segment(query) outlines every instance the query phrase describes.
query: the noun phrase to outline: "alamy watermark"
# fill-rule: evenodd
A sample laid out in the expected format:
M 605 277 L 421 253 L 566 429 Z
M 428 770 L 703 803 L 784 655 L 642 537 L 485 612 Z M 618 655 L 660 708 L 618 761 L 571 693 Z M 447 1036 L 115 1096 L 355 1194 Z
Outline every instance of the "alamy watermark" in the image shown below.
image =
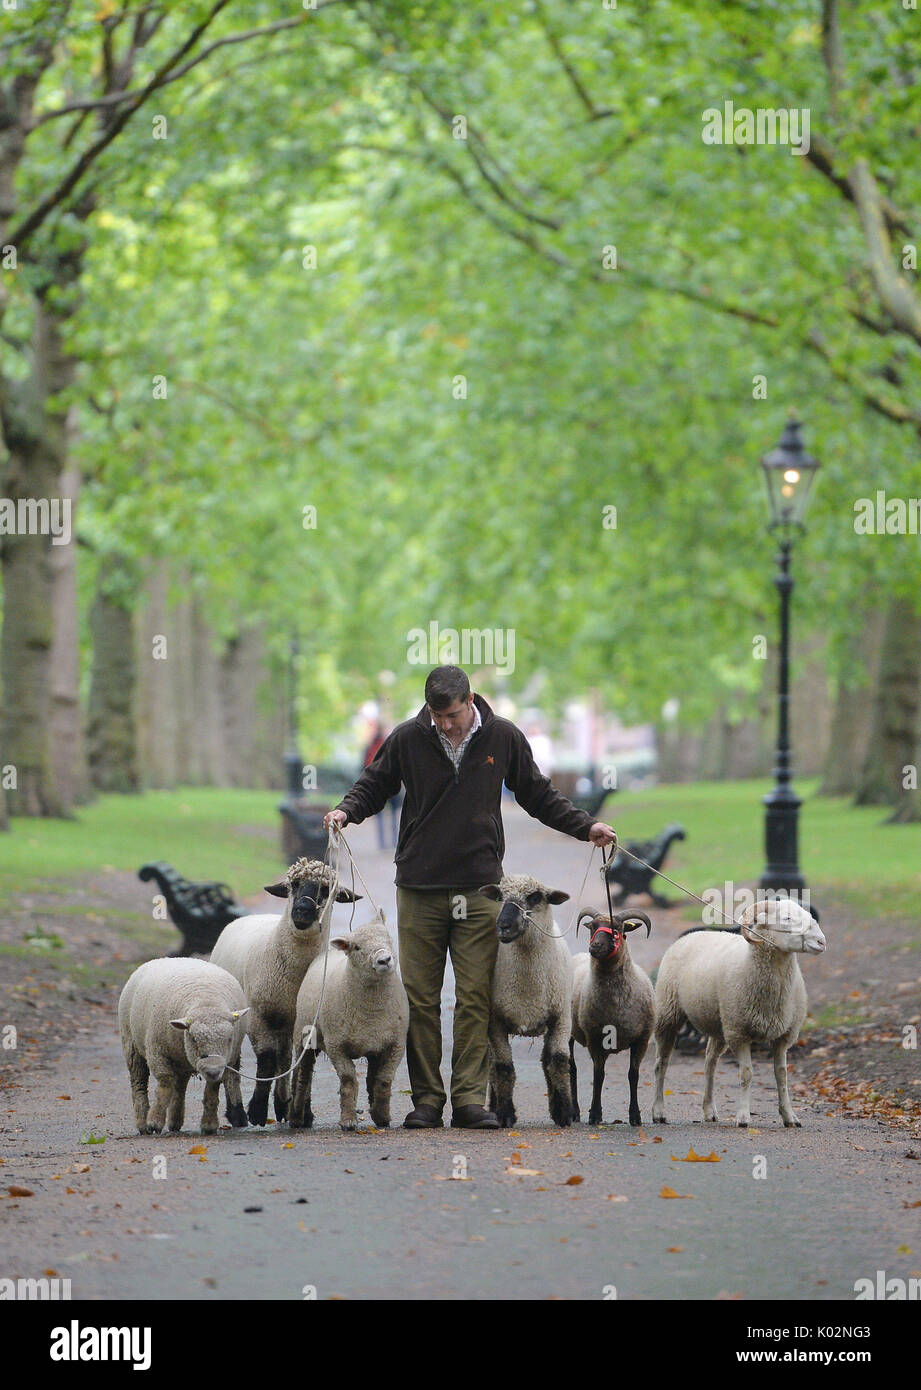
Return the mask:
M 479 667 L 494 666 L 498 674 L 509 675 L 515 671 L 515 629 L 479 629 L 440 627 L 437 620 L 431 620 L 426 628 L 411 628 L 406 635 L 408 646 L 407 660 L 409 664 L 434 666 L 445 664 Z
M 921 498 L 909 498 L 889 497 L 884 490 L 877 490 L 874 498 L 864 497 L 856 499 L 854 503 L 854 532 L 859 535 L 875 534 L 880 535 L 921 535 Z
M 67 545 L 71 539 L 71 498 L 0 498 L 0 535 L 51 535 L 52 545 Z
M 810 148 L 810 108 L 736 108 L 731 100 L 726 100 L 721 108 L 715 107 L 707 108 L 702 114 L 703 127 L 701 136 L 703 143 L 711 145 L 723 144 L 736 145 L 789 145 L 793 155 L 805 156 Z

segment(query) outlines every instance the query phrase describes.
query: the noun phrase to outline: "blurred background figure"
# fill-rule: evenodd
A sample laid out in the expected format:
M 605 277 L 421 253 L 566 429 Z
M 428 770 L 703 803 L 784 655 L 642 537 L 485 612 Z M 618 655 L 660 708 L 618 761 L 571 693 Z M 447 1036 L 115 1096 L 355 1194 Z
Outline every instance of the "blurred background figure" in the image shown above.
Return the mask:
M 399 814 L 403 798 L 402 789 L 399 794 L 389 799 L 385 807 L 375 818 L 379 848 L 383 851 L 396 849 L 398 834 Z M 378 719 L 373 725 L 362 756 L 362 767 L 366 768 L 374 759 L 385 740 L 390 730 Z
M 542 774 L 549 777 L 553 773 L 554 761 L 552 740 L 539 724 L 531 723 L 526 730 L 526 735 L 530 744 L 534 760 Z

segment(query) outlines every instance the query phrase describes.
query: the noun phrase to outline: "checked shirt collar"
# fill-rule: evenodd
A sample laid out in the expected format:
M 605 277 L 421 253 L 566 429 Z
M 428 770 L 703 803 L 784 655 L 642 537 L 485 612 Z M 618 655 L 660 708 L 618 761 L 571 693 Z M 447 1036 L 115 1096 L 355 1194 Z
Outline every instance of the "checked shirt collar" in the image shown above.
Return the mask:
M 432 726 L 436 728 L 441 744 L 454 765 L 456 772 L 459 768 L 462 757 L 472 737 L 482 724 L 482 717 L 475 703 L 473 707 L 474 719 L 470 731 L 456 748 L 452 744 L 444 732 L 437 728 L 434 719 L 430 719 Z

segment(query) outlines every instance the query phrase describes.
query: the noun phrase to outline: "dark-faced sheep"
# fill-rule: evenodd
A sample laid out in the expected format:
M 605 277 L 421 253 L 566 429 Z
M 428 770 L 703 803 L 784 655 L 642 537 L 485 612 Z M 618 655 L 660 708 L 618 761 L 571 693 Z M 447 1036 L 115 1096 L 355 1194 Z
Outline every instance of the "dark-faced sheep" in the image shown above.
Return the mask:
M 625 934 L 644 925 L 650 933 L 651 922 L 644 912 L 623 910 L 612 915 L 583 911 L 576 928 L 586 919 L 590 936 L 589 951 L 573 958 L 572 1035 L 570 1041 L 570 1065 L 574 1118 L 579 1119 L 574 1042 L 588 1049 L 593 1063 L 593 1087 L 589 1123 L 598 1124 L 602 1121 L 601 1096 L 606 1063 L 611 1054 L 629 1048 L 629 1123 L 635 1126 L 642 1124 L 638 1096 L 639 1071 L 655 1022 L 655 997 L 650 978 L 631 958 Z

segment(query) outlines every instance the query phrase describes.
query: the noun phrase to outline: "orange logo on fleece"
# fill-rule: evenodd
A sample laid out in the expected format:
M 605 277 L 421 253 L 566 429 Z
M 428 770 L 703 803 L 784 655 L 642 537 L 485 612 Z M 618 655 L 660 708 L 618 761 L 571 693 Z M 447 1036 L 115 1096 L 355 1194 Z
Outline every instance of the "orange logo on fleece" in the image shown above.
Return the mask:
M 492 754 L 488 755 L 487 754 L 486 763 L 490 765 L 494 765 L 494 758 Z

